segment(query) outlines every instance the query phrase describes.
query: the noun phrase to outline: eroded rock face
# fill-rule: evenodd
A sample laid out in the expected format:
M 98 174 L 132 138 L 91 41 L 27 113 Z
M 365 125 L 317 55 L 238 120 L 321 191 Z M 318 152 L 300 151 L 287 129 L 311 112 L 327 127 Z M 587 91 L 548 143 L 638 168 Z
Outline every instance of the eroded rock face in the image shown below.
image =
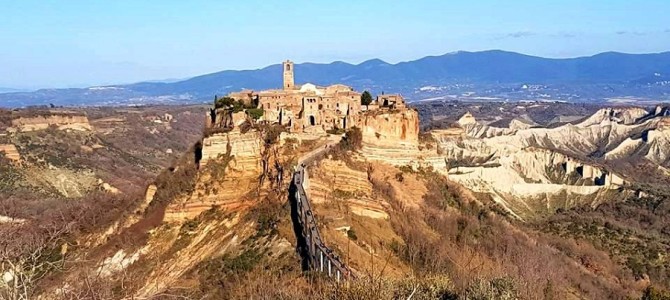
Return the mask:
M 582 122 L 576 125 L 582 127 L 586 127 L 603 123 L 604 122 L 614 122 L 619 124 L 628 125 L 634 124 L 635 122 L 639 120 L 650 113 L 646 110 L 638 107 L 631 107 L 629 108 L 605 108 L 601 109 L 591 116 Z
M 475 191 L 487 193 L 511 213 L 522 219 L 527 219 L 539 215 L 551 213 L 558 208 L 566 208 L 582 203 L 597 203 L 608 190 L 622 186 L 625 182 L 624 178 L 600 166 L 577 159 L 576 157 L 586 157 L 595 152 L 615 145 L 625 138 L 655 126 L 655 121 L 634 125 L 624 125 L 614 122 L 607 121 L 603 124 L 581 127 L 568 124 L 557 128 L 533 128 L 517 130 L 490 127 L 483 125 L 470 125 L 465 127 L 466 136 L 449 134 L 433 133 L 441 153 L 447 161 L 449 177 Z M 560 152 L 546 149 L 560 149 Z
M 514 118 L 516 119 L 511 120 L 508 128 L 512 130 L 520 130 L 527 129 L 538 126 L 539 125 L 531 120 L 524 119 L 520 119 Z
M 568 208 L 581 203 L 596 203 L 602 200 L 601 195 L 612 189 L 616 189 L 624 184 L 623 178 L 600 167 L 570 157 L 554 151 L 538 148 L 528 148 L 502 153 L 498 156 L 492 151 L 487 158 L 483 149 L 495 151 L 493 147 L 479 148 L 475 146 L 463 148 L 459 152 L 446 142 L 442 147 L 450 147 L 450 151 L 445 151 L 449 165 L 448 174 L 449 178 L 475 191 L 490 194 L 493 199 L 504 207 L 512 214 L 521 219 L 529 219 L 539 215 L 549 214 L 560 208 Z M 476 149 L 478 152 L 468 153 L 469 149 Z M 486 144 L 477 140 L 476 145 Z
M 157 190 L 157 188 L 155 184 L 152 184 L 148 186 L 145 193 L 145 199 L 144 203 L 148 204 L 149 203 L 153 200 Z
M 249 204 L 244 202 L 244 194 L 256 189 L 259 183 L 259 177 L 263 171 L 262 160 L 264 147 L 262 137 L 260 132 L 252 130 L 243 134 L 238 128 L 229 132 L 214 134 L 203 139 L 202 146 L 202 158 L 200 162 L 201 173 L 196 184 L 195 192 L 182 199 L 173 202 L 166 211 L 165 221 L 180 221 L 193 218 L 216 205 L 228 209 L 236 209 Z
M 467 112 L 456 122 L 460 125 L 463 126 L 470 125 L 478 123 L 477 122 L 473 115 L 469 112 Z
M 512 130 L 504 128 L 497 128 L 484 125 L 466 126 L 465 131 L 469 137 L 485 140 L 492 145 L 506 145 L 510 148 L 515 149 L 532 146 L 559 150 L 578 156 L 596 156 L 600 153 L 604 154 L 614 149 L 627 139 L 631 138 L 638 139 L 644 136 L 644 132 L 659 127 L 660 121 L 657 117 L 640 123 L 627 125 L 607 120 L 595 125 L 585 126 L 578 126 L 569 124 L 554 128 L 532 128 L 520 130 Z
M 418 146 L 419 120 L 418 113 L 414 110 L 402 110 L 400 111 L 386 110 L 381 111 L 375 111 L 367 113 L 361 115 L 359 123 L 361 127 L 363 138 L 363 143 L 371 145 L 396 147 L 399 146 Z
M 362 216 L 386 219 L 388 216 L 381 202 L 371 197 L 373 187 L 369 181 L 367 172 L 349 168 L 344 162 L 340 161 L 325 159 L 319 163 L 318 167 L 311 171 L 309 187 L 308 192 L 314 204 L 329 203 L 336 201 L 345 201 L 348 205 L 352 213 Z
M 428 166 L 475 191 L 488 194 L 511 213 L 522 220 L 553 213 L 557 209 L 586 203 L 595 204 L 608 198 L 627 182 L 623 176 L 593 162 L 594 157 L 613 159 L 625 156 L 638 155 L 661 164 L 667 164 L 670 151 L 662 149 L 670 141 L 663 125 L 670 122 L 658 117 L 651 118 L 645 109 L 603 109 L 579 125 L 569 124 L 555 128 L 537 128 L 530 126 L 512 126 L 516 128 L 499 128 L 468 121 L 468 117 L 464 116 L 462 129 L 449 129 L 431 132 L 438 151 L 426 149 L 427 144 L 414 145 L 402 142 L 372 138 L 373 131 L 369 130 L 364 136 L 362 155 L 369 160 L 379 160 L 393 165 Z
M 201 164 L 205 166 L 210 159 L 215 159 L 220 155 L 227 155 L 234 156 L 233 167 L 242 171 L 247 170 L 253 172 L 258 171 L 261 155 L 262 140 L 259 132 L 252 130 L 246 133 L 243 133 L 238 129 L 229 132 L 216 134 L 203 138 L 203 143 Z
M 604 154 L 604 159 L 612 160 L 637 156 L 643 157 L 661 166 L 665 167 L 670 166 L 670 150 L 668 146 L 670 143 L 670 118 L 665 117 L 657 121 L 656 128 L 644 131 L 640 136 L 635 136 L 629 137 L 623 141 L 613 149 Z
M 476 191 L 488 193 L 511 212 L 521 218 L 530 218 L 537 214 L 549 213 L 559 207 L 568 207 L 581 203 L 596 203 L 612 192 L 625 184 L 626 178 L 593 162 L 599 160 L 606 161 L 623 158 L 645 159 L 664 167 L 670 162 L 670 150 L 666 150 L 670 139 L 666 117 L 656 116 L 643 109 L 623 108 L 601 110 L 577 125 L 569 124 L 554 128 L 531 128 L 514 130 L 477 124 L 463 126 L 465 135 L 458 135 L 453 132 L 432 132 L 441 153 L 447 160 L 449 177 Z M 588 162 L 578 158 L 588 158 Z
M 15 145 L 11 144 L 0 144 L 0 153 L 4 154 L 5 157 L 13 161 L 17 162 L 21 160 L 21 157 Z
M 444 166 L 444 160 L 438 156 L 435 148 L 428 148 L 421 145 L 418 138 L 419 130 L 419 121 L 417 112 L 409 109 L 403 110 L 389 110 L 372 112 L 364 115 L 361 121 L 362 141 L 362 148 L 360 152 L 363 157 L 371 161 L 378 160 L 395 166 L 414 165 L 421 165 L 426 163 Z
M 60 130 L 70 129 L 83 131 L 92 129 L 87 117 L 82 115 L 51 115 L 47 116 L 22 117 L 12 120 L 12 128 L 23 132 L 30 131 L 43 130 L 48 128 L 51 126 L 55 126 Z

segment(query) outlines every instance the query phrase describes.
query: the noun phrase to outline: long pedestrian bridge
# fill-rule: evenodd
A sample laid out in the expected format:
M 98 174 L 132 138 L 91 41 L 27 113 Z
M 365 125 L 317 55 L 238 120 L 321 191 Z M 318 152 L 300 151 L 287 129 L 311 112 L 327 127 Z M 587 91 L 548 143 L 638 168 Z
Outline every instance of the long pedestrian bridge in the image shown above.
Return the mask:
M 317 222 L 306 191 L 308 184 L 308 177 L 306 167 L 302 164 L 296 168 L 293 175 L 289 197 L 291 201 L 293 223 L 298 242 L 298 249 L 303 259 L 303 270 L 310 270 L 322 273 L 338 281 L 352 278 L 351 272 L 336 254 L 331 249 L 327 247 L 318 229 Z

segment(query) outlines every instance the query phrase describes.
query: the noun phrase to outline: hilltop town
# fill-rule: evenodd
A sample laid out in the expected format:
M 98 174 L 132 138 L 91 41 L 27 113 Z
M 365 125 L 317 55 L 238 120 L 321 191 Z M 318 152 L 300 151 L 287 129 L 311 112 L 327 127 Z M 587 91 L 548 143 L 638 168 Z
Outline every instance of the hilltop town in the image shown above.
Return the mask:
M 286 60 L 282 70 L 283 84 L 280 89 L 236 92 L 215 99 L 213 106 L 61 109 L 0 111 L 0 196 L 11 200 L 0 204 L 0 233 L 19 237 L 4 242 L 0 255 L 19 266 L 3 269 L 0 293 L 21 293 L 9 282 L 25 288 L 26 294 L 48 298 L 152 298 L 168 294 L 186 298 L 230 299 L 263 297 L 332 299 L 332 294 L 355 299 L 468 297 L 487 299 L 556 297 L 606 299 L 640 295 L 653 287 L 668 288 L 667 258 L 662 253 L 668 248 L 666 186 L 670 182 L 669 107 L 606 107 L 544 102 L 494 103 L 443 101 L 407 104 L 400 94 L 371 95 L 340 84 L 323 87 L 294 81 L 295 64 Z M 45 281 L 36 280 L 29 269 L 46 263 L 51 267 Z M 21 261 L 21 249 L 32 250 L 38 261 Z
M 487 5 L 471 1 L 298 1 L 13 1 L 0 7 L 0 100 L 0 300 L 213 300 L 230 299 L 279 300 L 428 300 L 598 300 L 603 299 L 670 300 L 670 54 L 668 50 L 670 1 L 508 1 Z
M 288 60 L 283 63 L 283 88 L 259 91 L 245 90 L 238 92 L 230 93 L 227 97 L 246 106 L 262 109 L 264 115 L 256 121 L 279 124 L 287 127 L 288 132 L 295 133 L 324 133 L 335 130 L 346 130 L 360 125 L 360 115 L 366 112 L 391 109 L 400 110 L 406 109 L 404 98 L 398 94 L 384 94 L 380 95 L 369 103 L 362 104 L 362 93 L 356 91 L 351 87 L 341 84 L 336 84 L 325 87 L 319 86 L 309 83 L 298 85 L 294 84 L 294 63 Z M 222 117 L 219 122 L 214 121 L 206 126 L 225 127 L 232 124 L 221 124 Z M 215 114 L 220 114 L 226 111 L 230 111 L 230 107 L 221 107 Z

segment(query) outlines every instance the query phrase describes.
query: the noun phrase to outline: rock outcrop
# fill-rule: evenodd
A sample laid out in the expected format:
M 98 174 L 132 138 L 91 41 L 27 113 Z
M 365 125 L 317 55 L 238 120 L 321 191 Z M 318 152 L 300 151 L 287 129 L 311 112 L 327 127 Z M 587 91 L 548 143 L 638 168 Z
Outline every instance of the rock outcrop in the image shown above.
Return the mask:
M 194 218 L 204 211 L 216 206 L 232 209 L 248 205 L 244 200 L 244 195 L 251 191 L 255 190 L 259 183 L 259 177 L 263 171 L 262 160 L 263 142 L 260 131 L 252 130 L 243 134 L 238 128 L 224 133 L 217 133 L 203 139 L 202 146 L 202 158 L 200 162 L 201 173 L 196 184 L 195 192 L 185 198 L 173 202 L 168 208 L 165 215 L 165 221 L 177 221 Z
M 477 122 L 473 115 L 469 112 L 467 112 L 456 122 L 460 125 L 463 126 L 470 125 L 478 123 Z
M 202 154 L 201 165 L 206 165 L 209 160 L 215 159 L 220 156 L 227 155 L 234 156 L 233 167 L 240 170 L 248 170 L 253 172 L 257 172 L 260 161 L 262 140 L 259 132 L 254 130 L 244 133 L 239 130 L 231 130 L 230 132 L 214 134 L 203 139 L 202 146 Z
M 657 122 L 656 128 L 644 131 L 638 136 L 630 137 L 626 139 L 613 149 L 604 154 L 604 158 L 610 160 L 621 159 L 633 157 L 643 157 L 650 161 L 662 166 L 666 167 L 670 166 L 670 149 L 666 146 L 670 144 L 670 117 L 664 117 Z
M 53 115 L 28 117 L 20 117 L 12 120 L 12 127 L 9 129 L 25 132 L 30 131 L 43 130 L 53 126 L 60 130 L 70 129 L 73 130 L 86 131 L 92 129 L 87 117 L 83 115 L 55 114 L 51 114 Z
M 398 111 L 392 110 L 386 110 L 372 111 L 361 115 L 358 123 L 361 127 L 363 138 L 363 143 L 385 147 L 392 146 L 407 146 L 412 147 L 418 145 L 419 122 L 418 111 L 407 109 Z
M 509 125 L 508 128 L 512 130 L 519 130 L 528 129 L 533 127 L 540 126 L 539 125 L 531 120 L 530 120 L 523 118 L 516 118 L 512 120 L 511 120 Z
M 4 154 L 5 157 L 13 161 L 17 162 L 21 160 L 21 157 L 15 145 L 11 144 L 0 144 L 0 153 Z
M 603 109 L 577 125 L 568 124 L 554 128 L 519 128 L 515 130 L 478 124 L 463 125 L 464 134 L 459 135 L 455 130 L 433 132 L 439 151 L 447 161 L 448 168 L 435 167 L 439 171 L 448 170 L 449 177 L 476 191 L 487 193 L 512 213 L 521 218 L 531 218 L 536 214 L 544 214 L 563 206 L 567 207 L 581 203 L 596 203 L 613 190 L 625 185 L 626 179 L 612 170 L 593 162 L 601 160 L 603 164 L 616 159 L 645 159 L 664 167 L 670 163 L 670 151 L 665 149 L 670 140 L 669 122 L 666 117 L 649 115 L 645 109 Z
M 601 109 L 591 116 L 585 120 L 575 125 L 581 127 L 586 127 L 600 124 L 604 122 L 614 122 L 620 124 L 626 125 L 630 125 L 635 123 L 650 113 L 646 110 L 638 107 L 632 107 L 628 108 L 605 108 Z
M 485 152 L 468 153 L 468 148 L 463 148 L 460 153 L 454 149 L 445 152 L 449 166 L 448 177 L 477 192 L 487 193 L 497 202 L 504 207 L 512 214 L 521 219 L 528 219 L 536 216 L 549 214 L 560 208 L 568 208 L 581 203 L 596 203 L 603 199 L 600 195 L 612 189 L 616 189 L 624 184 L 624 179 L 617 174 L 612 173 L 602 167 L 586 163 L 554 151 L 531 147 L 512 152 L 501 153 L 499 157 L 493 151 L 489 157 L 484 156 Z M 494 149 L 473 147 L 469 149 Z
M 363 114 L 360 122 L 362 134 L 362 147 L 361 152 L 362 156 L 368 160 L 375 161 L 382 161 L 389 164 L 398 166 L 409 165 L 417 165 L 427 161 L 433 164 L 443 164 L 443 159 L 438 157 L 435 148 L 431 149 L 421 146 L 418 136 L 419 134 L 419 121 L 418 114 L 415 110 L 407 109 L 401 110 L 388 110 L 376 111 L 365 114 Z
M 374 218 L 389 218 L 381 202 L 370 197 L 372 193 L 372 186 L 368 179 L 367 172 L 349 168 L 344 162 L 326 159 L 319 163 L 319 166 L 311 174 L 309 186 L 309 194 L 314 204 L 329 203 L 335 201 L 345 201 L 352 213 L 362 216 Z

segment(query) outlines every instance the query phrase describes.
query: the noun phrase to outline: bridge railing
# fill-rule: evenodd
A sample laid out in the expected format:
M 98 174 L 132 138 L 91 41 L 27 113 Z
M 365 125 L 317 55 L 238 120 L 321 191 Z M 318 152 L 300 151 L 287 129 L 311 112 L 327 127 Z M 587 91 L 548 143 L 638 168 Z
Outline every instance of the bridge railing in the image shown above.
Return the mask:
M 311 205 L 304 187 L 305 177 L 304 167 L 299 166 L 294 174 L 293 180 L 297 188 L 296 195 L 299 218 L 302 228 L 302 233 L 306 240 L 309 254 L 310 267 L 314 270 L 328 275 L 329 277 L 334 278 L 338 281 L 345 279 L 351 278 L 352 275 L 350 271 L 335 253 L 329 248 L 325 244 L 320 234 L 314 214 L 312 210 Z

